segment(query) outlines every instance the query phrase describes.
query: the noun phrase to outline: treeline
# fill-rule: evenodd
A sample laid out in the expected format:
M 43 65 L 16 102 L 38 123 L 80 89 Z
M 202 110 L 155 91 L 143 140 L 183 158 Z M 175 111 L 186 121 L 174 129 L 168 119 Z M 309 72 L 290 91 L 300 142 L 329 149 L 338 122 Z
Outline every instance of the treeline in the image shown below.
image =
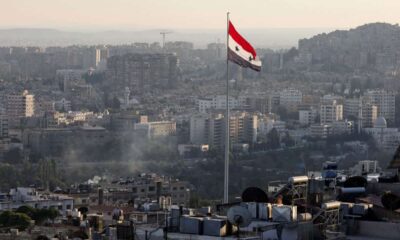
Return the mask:
M 3 192 L 7 192 L 12 188 L 24 186 L 30 186 L 32 185 L 46 189 L 53 190 L 57 187 L 61 187 L 62 188 L 66 186 L 65 180 L 63 179 L 63 175 L 60 171 L 57 163 L 53 160 L 42 159 L 36 162 L 30 162 L 29 160 L 25 160 L 22 162 L 14 164 L 10 163 L 0 163 L 0 190 Z
M 17 210 L 13 211 L 5 211 L 0 214 L 0 228 L 16 228 L 20 230 L 24 230 L 30 226 L 33 219 L 35 224 L 42 224 L 46 221 L 49 220 L 53 221 L 59 214 L 58 210 L 53 208 L 47 209 L 38 209 L 28 206 L 20 206 Z

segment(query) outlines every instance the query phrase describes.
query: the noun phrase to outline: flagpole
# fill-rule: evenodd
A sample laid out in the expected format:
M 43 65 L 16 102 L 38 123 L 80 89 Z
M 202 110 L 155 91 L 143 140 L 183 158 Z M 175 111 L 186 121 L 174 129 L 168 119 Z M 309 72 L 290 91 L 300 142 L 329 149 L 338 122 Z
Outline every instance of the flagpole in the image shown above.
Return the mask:
M 225 153 L 224 172 L 224 203 L 228 203 L 229 199 L 229 159 L 230 141 L 229 126 L 230 122 L 229 109 L 229 60 L 229 12 L 227 12 L 227 38 L 226 45 L 227 43 L 226 49 L 227 47 L 226 66 L 226 112 L 225 117 L 226 121 L 225 132 Z

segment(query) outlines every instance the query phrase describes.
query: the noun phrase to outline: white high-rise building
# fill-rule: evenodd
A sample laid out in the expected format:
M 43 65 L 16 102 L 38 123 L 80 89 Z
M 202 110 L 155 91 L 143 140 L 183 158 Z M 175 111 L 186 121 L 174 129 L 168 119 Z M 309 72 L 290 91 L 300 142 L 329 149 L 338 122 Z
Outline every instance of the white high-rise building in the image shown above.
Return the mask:
M 327 103 L 321 104 L 320 113 L 320 123 L 323 124 L 331 124 L 336 121 L 340 121 L 343 120 L 343 105 L 339 104 L 337 104 L 336 100 L 334 100 L 330 103 Z
M 395 93 L 391 91 L 387 91 L 382 89 L 379 89 L 375 90 L 370 90 L 365 93 L 364 96 L 369 98 L 372 104 L 376 105 L 378 108 L 378 117 L 383 117 L 387 120 L 389 124 L 394 123 L 395 119 Z
M 192 117 L 190 123 L 190 137 L 191 143 L 198 144 L 208 144 L 211 148 L 218 149 L 223 149 L 225 142 L 225 119 L 223 114 L 200 114 Z M 251 144 L 256 142 L 258 133 L 258 116 L 254 114 L 250 114 L 246 112 L 232 112 L 230 116 L 230 140 L 232 145 L 238 143 L 246 143 Z
M 198 108 L 199 112 L 204 113 L 205 113 L 210 110 L 225 110 L 226 108 L 226 95 L 218 95 L 216 96 L 204 98 L 200 98 L 197 100 L 198 104 Z M 243 96 L 240 96 L 236 98 L 231 96 L 229 96 L 229 107 L 230 109 L 241 108 L 247 105 L 247 97 Z

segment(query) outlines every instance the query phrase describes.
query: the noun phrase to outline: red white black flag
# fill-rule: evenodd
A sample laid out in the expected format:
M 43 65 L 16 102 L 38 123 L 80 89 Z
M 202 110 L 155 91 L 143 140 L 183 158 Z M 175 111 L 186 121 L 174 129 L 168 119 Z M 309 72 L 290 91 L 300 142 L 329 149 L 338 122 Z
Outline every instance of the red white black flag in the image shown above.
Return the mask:
M 228 60 L 229 60 L 241 66 L 246 68 L 250 68 L 256 71 L 261 71 L 261 62 L 258 58 L 256 52 L 252 46 L 238 33 L 232 23 L 229 20 L 228 39 Z

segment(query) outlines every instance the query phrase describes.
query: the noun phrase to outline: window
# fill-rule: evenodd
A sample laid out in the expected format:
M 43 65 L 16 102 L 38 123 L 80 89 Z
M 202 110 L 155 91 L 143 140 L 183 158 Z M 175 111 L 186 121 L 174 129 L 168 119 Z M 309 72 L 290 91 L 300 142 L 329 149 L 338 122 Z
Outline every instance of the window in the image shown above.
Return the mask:
M 137 188 L 135 187 L 133 187 L 132 190 L 133 193 L 137 193 Z
M 142 193 L 146 191 L 145 190 L 143 187 L 141 190 Z
M 149 186 L 148 189 L 150 191 L 155 191 L 155 187 L 153 186 Z
M 66 205 L 66 209 L 69 209 L 67 210 L 71 209 L 71 205 L 67 204 L 69 205 Z

